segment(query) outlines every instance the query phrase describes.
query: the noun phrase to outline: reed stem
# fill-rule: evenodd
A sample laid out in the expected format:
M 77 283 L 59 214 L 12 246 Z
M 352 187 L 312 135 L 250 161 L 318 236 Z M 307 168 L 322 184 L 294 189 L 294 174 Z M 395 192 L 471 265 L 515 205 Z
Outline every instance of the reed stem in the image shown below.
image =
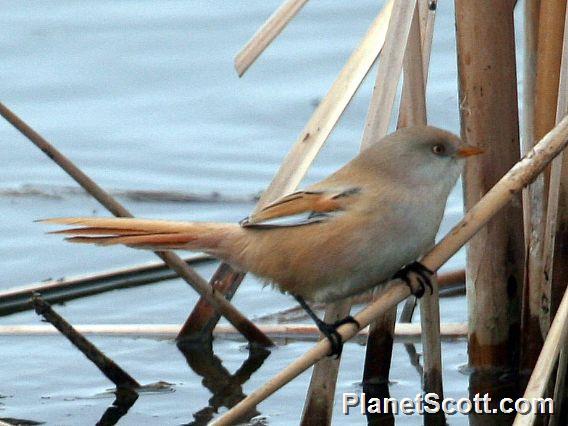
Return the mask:
M 235 58 L 235 68 L 240 78 L 263 52 L 282 31 L 307 2 L 309 0 L 286 0 L 269 18 L 239 52 Z

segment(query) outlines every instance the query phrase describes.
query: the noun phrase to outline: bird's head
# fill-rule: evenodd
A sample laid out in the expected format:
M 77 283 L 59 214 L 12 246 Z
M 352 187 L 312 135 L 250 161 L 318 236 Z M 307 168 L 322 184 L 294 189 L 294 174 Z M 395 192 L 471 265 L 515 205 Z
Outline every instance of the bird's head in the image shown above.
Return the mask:
M 483 150 L 479 148 L 465 143 L 457 136 L 444 130 L 429 126 L 416 126 L 401 129 L 387 136 L 370 148 L 370 158 L 376 158 L 378 169 L 388 173 L 395 178 L 404 180 L 413 185 L 423 184 L 429 185 L 444 181 L 452 188 L 461 172 L 465 157 L 481 154 Z

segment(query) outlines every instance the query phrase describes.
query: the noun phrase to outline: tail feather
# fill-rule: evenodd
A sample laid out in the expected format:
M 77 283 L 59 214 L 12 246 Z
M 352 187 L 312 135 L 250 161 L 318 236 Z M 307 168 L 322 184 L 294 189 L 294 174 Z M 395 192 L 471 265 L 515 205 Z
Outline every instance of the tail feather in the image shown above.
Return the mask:
M 235 250 L 234 245 L 242 243 L 243 230 L 238 225 L 232 224 L 189 222 L 181 222 L 127 218 L 57 218 L 39 221 L 45 223 L 78 226 L 70 229 L 58 230 L 50 233 L 69 235 L 66 240 L 76 243 L 88 243 L 106 246 L 120 244 L 135 248 L 148 249 L 158 251 L 177 249 L 207 252 L 229 261 L 240 250 Z
M 92 227 L 85 227 L 81 228 L 73 228 L 47 232 L 50 234 L 61 235 L 59 234 L 81 235 L 140 235 L 149 234 L 139 230 L 121 229 L 114 228 Z
M 78 225 L 90 228 L 102 228 L 126 230 L 134 231 L 137 230 L 147 233 L 152 232 L 164 232 L 169 231 L 177 233 L 183 231 L 191 231 L 195 230 L 196 225 L 201 225 L 201 223 L 193 222 L 188 222 L 161 220 L 126 218 L 108 218 L 86 217 L 69 217 L 65 218 L 51 218 L 38 221 L 44 223 L 71 225 Z

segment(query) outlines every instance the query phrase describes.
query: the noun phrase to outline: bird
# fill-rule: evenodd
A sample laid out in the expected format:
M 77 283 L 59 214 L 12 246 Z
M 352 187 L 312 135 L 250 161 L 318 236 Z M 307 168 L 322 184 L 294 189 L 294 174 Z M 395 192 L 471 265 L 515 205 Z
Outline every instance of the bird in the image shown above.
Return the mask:
M 395 277 L 401 278 L 410 286 L 410 274 L 415 272 L 421 287 L 413 292 L 420 298 L 426 286 L 431 288 L 430 279 L 432 272 L 418 261 L 432 246 L 441 223 L 448 197 L 462 170 L 465 158 L 483 153 L 483 149 L 464 143 L 456 134 L 431 126 L 415 126 L 399 129 L 376 142 L 328 177 L 304 189 L 279 198 L 237 223 L 190 222 L 132 218 L 74 217 L 45 219 L 41 222 L 74 226 L 50 233 L 67 235 L 67 240 L 74 243 L 90 243 L 104 246 L 120 244 L 130 247 L 157 251 L 184 250 L 205 252 L 229 264 L 238 271 L 249 272 L 278 289 L 293 296 L 308 313 L 320 330 L 331 342 L 331 355 L 339 356 L 343 343 L 336 330 L 339 325 L 350 322 L 358 325 L 351 315 L 332 324 L 324 323 L 310 308 L 307 301 L 329 303 L 367 291 Z

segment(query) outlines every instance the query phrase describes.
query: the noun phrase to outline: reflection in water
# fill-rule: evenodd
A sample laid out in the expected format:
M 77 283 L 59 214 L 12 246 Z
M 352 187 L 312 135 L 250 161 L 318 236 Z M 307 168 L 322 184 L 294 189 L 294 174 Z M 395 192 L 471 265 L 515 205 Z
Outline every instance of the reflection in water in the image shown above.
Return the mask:
M 476 414 L 473 410 L 469 416 L 469 424 L 473 426 L 483 426 L 487 425 L 496 426 L 507 426 L 512 424 L 515 418 L 515 412 L 509 413 L 502 413 L 499 409 L 499 403 L 504 397 L 515 399 L 520 398 L 526 385 L 526 379 L 510 373 L 505 370 L 474 370 L 470 371 L 469 384 L 469 396 L 472 401 L 478 393 L 481 397 L 488 393 L 491 399 L 488 409 L 495 410 L 494 414 Z
M 367 424 L 374 426 L 391 426 L 395 424 L 395 420 L 392 407 L 385 407 L 383 403 L 387 398 L 390 398 L 389 383 L 363 383 L 363 392 L 365 393 L 367 402 L 372 398 L 378 398 L 380 402 L 380 408 L 379 412 L 372 412 L 366 411 Z
M 236 372 L 232 374 L 223 366 L 221 360 L 214 354 L 211 342 L 205 343 L 178 343 L 178 348 L 184 355 L 190 368 L 197 374 L 203 377 L 203 385 L 212 392 L 212 396 L 209 400 L 209 405 L 194 413 L 194 420 L 187 425 L 205 425 L 211 420 L 221 407 L 231 408 L 247 396 L 242 392 L 242 386 L 263 363 L 270 353 L 267 349 L 256 347 L 251 347 L 247 358 Z M 251 419 L 259 414 L 256 410 L 251 410 L 242 420 Z
M 116 398 L 111 406 L 107 408 L 100 420 L 97 422 L 97 426 L 106 426 L 115 425 L 121 417 L 125 415 L 138 398 L 138 393 L 134 390 L 123 388 L 117 388 L 116 393 L 115 391 Z

